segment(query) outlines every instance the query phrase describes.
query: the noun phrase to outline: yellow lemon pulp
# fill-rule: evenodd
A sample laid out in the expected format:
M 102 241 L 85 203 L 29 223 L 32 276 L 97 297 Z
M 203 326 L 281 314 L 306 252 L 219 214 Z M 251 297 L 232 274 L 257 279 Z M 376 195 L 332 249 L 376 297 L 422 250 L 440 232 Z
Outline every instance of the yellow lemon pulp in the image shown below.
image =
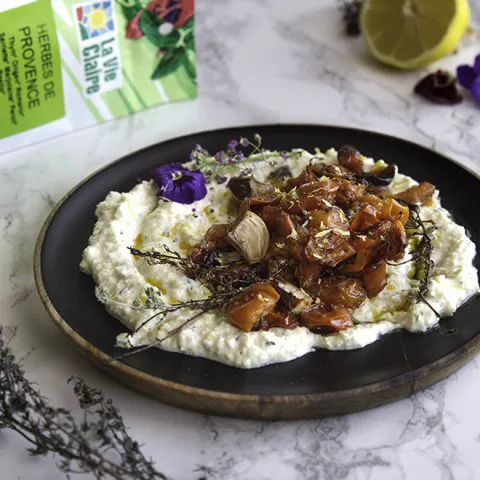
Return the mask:
M 402 69 L 413 69 L 425 66 L 454 51 L 468 27 L 470 19 L 470 11 L 468 0 L 365 0 L 361 10 L 360 23 L 361 31 L 373 56 L 383 63 Z

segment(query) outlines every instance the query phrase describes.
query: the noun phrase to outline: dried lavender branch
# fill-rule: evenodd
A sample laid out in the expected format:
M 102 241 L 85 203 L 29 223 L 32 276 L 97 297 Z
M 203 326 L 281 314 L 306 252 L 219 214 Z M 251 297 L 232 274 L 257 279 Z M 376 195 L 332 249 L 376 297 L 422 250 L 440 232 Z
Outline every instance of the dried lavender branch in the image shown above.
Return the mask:
M 71 474 L 91 473 L 95 479 L 113 478 L 119 480 L 166 480 L 166 476 L 156 470 L 151 461 L 147 460 L 141 452 L 139 444 L 129 436 L 121 415 L 110 399 L 105 399 L 101 392 L 88 386 L 80 377 L 72 378 L 75 394 L 84 413 L 83 419 L 79 424 L 67 409 L 52 407 L 33 384 L 27 380 L 21 367 L 16 360 L 3 335 L 3 329 L 0 325 L 0 429 L 9 429 L 18 433 L 32 445 L 28 450 L 33 455 L 44 455 L 51 454 L 58 458 L 58 468 L 70 478 Z

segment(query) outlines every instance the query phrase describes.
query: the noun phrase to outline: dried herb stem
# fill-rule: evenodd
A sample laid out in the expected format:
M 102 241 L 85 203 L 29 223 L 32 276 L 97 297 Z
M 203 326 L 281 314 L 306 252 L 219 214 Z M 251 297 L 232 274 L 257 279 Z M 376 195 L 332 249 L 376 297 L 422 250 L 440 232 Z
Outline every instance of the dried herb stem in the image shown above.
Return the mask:
M 433 233 L 436 229 L 435 224 L 431 221 L 425 221 L 421 219 L 418 206 L 414 205 L 406 204 L 409 208 L 410 215 L 405 228 L 409 238 L 417 237 L 419 239 L 413 247 L 411 254 L 411 259 L 408 261 L 413 261 L 415 266 L 415 273 L 414 278 L 419 281 L 418 291 L 415 296 L 416 300 L 424 302 L 435 314 L 436 316 L 440 318 L 439 314 L 430 303 L 426 299 L 431 278 L 434 262 L 432 258 L 433 246 Z M 425 226 L 428 222 L 429 226 Z
M 33 455 L 42 455 L 53 454 L 58 460 L 58 468 L 70 478 L 70 474 L 81 474 L 90 473 L 96 479 L 112 478 L 119 480 L 145 480 L 166 479 L 166 476 L 156 470 L 151 461 L 147 460 L 141 452 L 139 444 L 130 437 L 120 414 L 110 399 L 105 399 L 101 392 L 88 386 L 81 378 L 75 377 L 69 380 L 73 382 L 74 390 L 84 414 L 81 422 L 76 421 L 68 410 L 51 406 L 34 385 L 26 379 L 23 371 L 4 338 L 3 330 L 0 325 L 0 429 L 9 429 L 16 432 L 32 445 L 28 450 Z

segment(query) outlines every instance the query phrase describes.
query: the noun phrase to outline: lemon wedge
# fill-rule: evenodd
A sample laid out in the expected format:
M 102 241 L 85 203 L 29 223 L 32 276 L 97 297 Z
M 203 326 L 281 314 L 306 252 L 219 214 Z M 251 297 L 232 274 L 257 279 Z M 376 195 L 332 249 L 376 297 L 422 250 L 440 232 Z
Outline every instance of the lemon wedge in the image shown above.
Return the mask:
M 470 17 L 470 11 L 468 0 L 365 0 L 363 4 L 360 19 L 360 25 L 362 33 L 373 56 L 383 63 L 403 70 L 419 68 L 427 65 L 455 50 L 469 25 Z

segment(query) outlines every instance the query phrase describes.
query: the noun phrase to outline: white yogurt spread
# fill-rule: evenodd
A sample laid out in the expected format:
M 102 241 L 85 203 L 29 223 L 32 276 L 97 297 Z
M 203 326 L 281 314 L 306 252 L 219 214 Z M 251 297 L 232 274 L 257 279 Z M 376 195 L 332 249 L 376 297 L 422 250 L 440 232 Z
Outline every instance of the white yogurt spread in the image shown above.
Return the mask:
M 126 193 L 111 192 L 96 210 L 97 222 L 81 262 L 82 271 L 92 276 L 96 284 L 96 295 L 110 313 L 135 334 L 122 334 L 117 341 L 123 345 L 138 346 L 157 342 L 195 313 L 186 309 L 170 313 L 162 320 L 150 321 L 145 327 L 137 328 L 156 312 L 146 307 L 147 295 L 169 304 L 208 297 L 209 291 L 198 282 L 188 278 L 177 268 L 167 265 L 149 265 L 145 259 L 133 257 L 127 247 L 162 249 L 162 244 L 186 256 L 193 245 L 199 243 L 211 224 L 232 222 L 236 217 L 236 202 L 224 184 L 210 183 L 206 198 L 188 205 L 158 199 L 154 181 L 145 181 Z M 303 326 L 289 330 L 277 328 L 266 331 L 243 332 L 229 323 L 221 312 L 205 313 L 158 345 L 162 349 L 208 358 L 240 368 L 252 368 L 295 359 L 317 348 L 336 350 L 361 348 L 375 341 L 382 335 L 401 328 L 414 332 L 423 332 L 439 323 L 438 319 L 426 303 L 409 303 L 409 295 L 416 289 L 417 281 L 412 279 L 413 263 L 387 267 L 388 285 L 378 296 L 364 302 L 353 314 L 357 324 L 353 327 L 328 336 L 313 333 Z M 464 228 L 455 223 L 446 209 L 442 208 L 436 191 L 431 206 L 420 207 L 420 217 L 425 220 L 434 220 L 436 227 L 433 255 L 434 265 L 427 300 L 443 316 L 450 316 L 467 299 L 479 291 L 477 272 L 472 263 L 475 255 L 475 245 L 467 236 Z M 263 182 L 272 170 L 287 164 L 295 177 L 309 164 L 314 155 L 299 149 L 298 154 L 286 160 L 278 156 L 254 163 L 254 177 Z M 418 183 L 411 178 L 398 173 L 387 191 L 397 193 Z M 314 154 L 325 163 L 336 163 L 336 151 L 331 149 L 324 154 Z M 236 166 L 222 168 L 221 175 L 234 176 L 239 173 Z M 371 169 L 376 163 L 371 159 L 365 158 L 366 169 Z

